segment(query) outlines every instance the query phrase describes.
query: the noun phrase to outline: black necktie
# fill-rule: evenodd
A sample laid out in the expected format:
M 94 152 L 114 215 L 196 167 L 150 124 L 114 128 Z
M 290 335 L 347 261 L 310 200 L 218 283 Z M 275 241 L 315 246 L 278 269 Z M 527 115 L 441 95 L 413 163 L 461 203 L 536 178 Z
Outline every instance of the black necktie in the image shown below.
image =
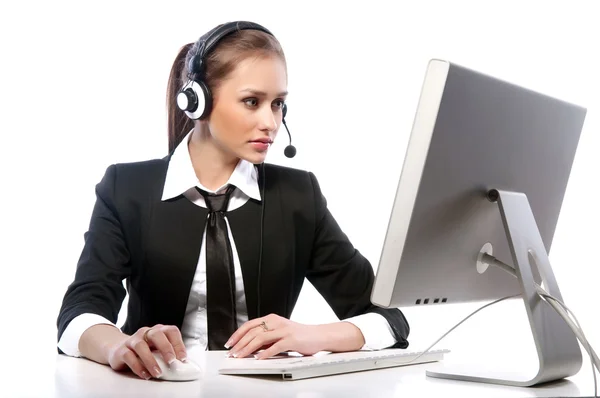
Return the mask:
M 208 350 L 225 350 L 224 345 L 237 328 L 235 301 L 235 281 L 233 257 L 231 245 L 228 238 L 228 232 L 225 214 L 231 194 L 236 187 L 230 184 L 225 193 L 216 195 L 199 190 L 205 199 L 209 214 L 206 226 L 206 257 L 208 344 Z

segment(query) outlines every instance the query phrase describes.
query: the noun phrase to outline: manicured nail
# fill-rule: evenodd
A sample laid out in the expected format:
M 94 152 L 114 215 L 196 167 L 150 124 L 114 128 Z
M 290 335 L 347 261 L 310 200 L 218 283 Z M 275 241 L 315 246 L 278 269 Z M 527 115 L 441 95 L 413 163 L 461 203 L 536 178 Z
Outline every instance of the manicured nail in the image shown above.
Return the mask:
M 159 368 L 157 367 L 154 367 L 153 369 L 155 378 L 156 377 L 160 377 L 162 373 L 161 372 Z
M 167 357 L 167 359 L 168 357 L 167 362 L 170 366 L 176 359 L 175 355 L 171 354 L 168 354 Z
M 151 378 L 150 373 L 149 375 L 146 371 L 142 371 L 142 373 L 141 373 L 143 378 L 147 380 L 149 380 Z
M 225 343 L 224 347 L 227 349 L 229 349 L 231 346 L 232 342 L 233 341 L 229 340 Z
M 258 354 L 254 354 L 254 358 L 256 359 L 260 359 L 259 358 Z
M 181 360 L 183 362 L 187 362 L 187 357 L 182 357 Z

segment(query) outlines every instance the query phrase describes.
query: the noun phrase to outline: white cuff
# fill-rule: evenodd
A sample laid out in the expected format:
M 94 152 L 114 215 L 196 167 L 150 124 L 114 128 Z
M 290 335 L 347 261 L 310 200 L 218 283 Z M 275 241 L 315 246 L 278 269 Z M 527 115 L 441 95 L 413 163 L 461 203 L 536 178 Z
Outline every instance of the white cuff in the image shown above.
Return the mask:
M 75 357 L 81 357 L 81 354 L 79 350 L 79 341 L 83 333 L 89 328 L 98 324 L 108 324 L 116 327 L 116 325 L 100 315 L 89 313 L 85 313 L 76 317 L 72 320 L 64 331 L 58 344 L 58 348 L 67 355 Z
M 377 350 L 386 348 L 392 346 L 397 342 L 394 336 L 391 328 L 387 320 L 382 315 L 375 313 L 369 313 L 342 320 L 351 323 L 361 330 L 365 341 L 365 343 L 361 350 Z

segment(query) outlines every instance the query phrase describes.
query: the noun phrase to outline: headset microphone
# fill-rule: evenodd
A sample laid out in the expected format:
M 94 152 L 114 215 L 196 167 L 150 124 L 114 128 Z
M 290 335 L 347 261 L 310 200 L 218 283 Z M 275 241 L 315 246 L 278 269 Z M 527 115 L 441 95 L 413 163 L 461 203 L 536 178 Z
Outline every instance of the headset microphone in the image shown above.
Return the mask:
M 292 158 L 296 155 L 296 149 L 292 144 L 291 134 L 290 134 L 289 130 L 285 121 L 285 117 L 287 112 L 287 106 L 285 103 L 283 106 L 282 112 L 283 118 L 282 116 L 282 121 L 286 130 L 288 134 L 289 140 L 289 144 L 284 150 L 285 157 Z

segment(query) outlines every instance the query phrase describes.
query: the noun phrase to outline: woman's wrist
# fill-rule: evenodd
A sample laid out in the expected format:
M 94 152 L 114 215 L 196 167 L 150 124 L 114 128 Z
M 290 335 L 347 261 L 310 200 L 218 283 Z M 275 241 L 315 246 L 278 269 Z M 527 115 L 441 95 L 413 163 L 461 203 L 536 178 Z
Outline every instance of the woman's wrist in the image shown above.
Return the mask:
M 317 326 L 319 335 L 323 336 L 323 346 L 322 351 L 339 352 L 343 352 L 360 350 L 364 346 L 365 342 L 364 337 L 360 329 L 350 322 L 335 322 L 337 323 L 326 324 Z
M 79 344 L 79 349 L 83 357 L 84 357 L 103 364 L 108 364 L 110 352 L 114 346 L 118 345 L 128 338 L 128 335 L 124 334 L 117 328 L 111 325 L 103 324 L 95 325 L 86 330 L 81 337 Z

